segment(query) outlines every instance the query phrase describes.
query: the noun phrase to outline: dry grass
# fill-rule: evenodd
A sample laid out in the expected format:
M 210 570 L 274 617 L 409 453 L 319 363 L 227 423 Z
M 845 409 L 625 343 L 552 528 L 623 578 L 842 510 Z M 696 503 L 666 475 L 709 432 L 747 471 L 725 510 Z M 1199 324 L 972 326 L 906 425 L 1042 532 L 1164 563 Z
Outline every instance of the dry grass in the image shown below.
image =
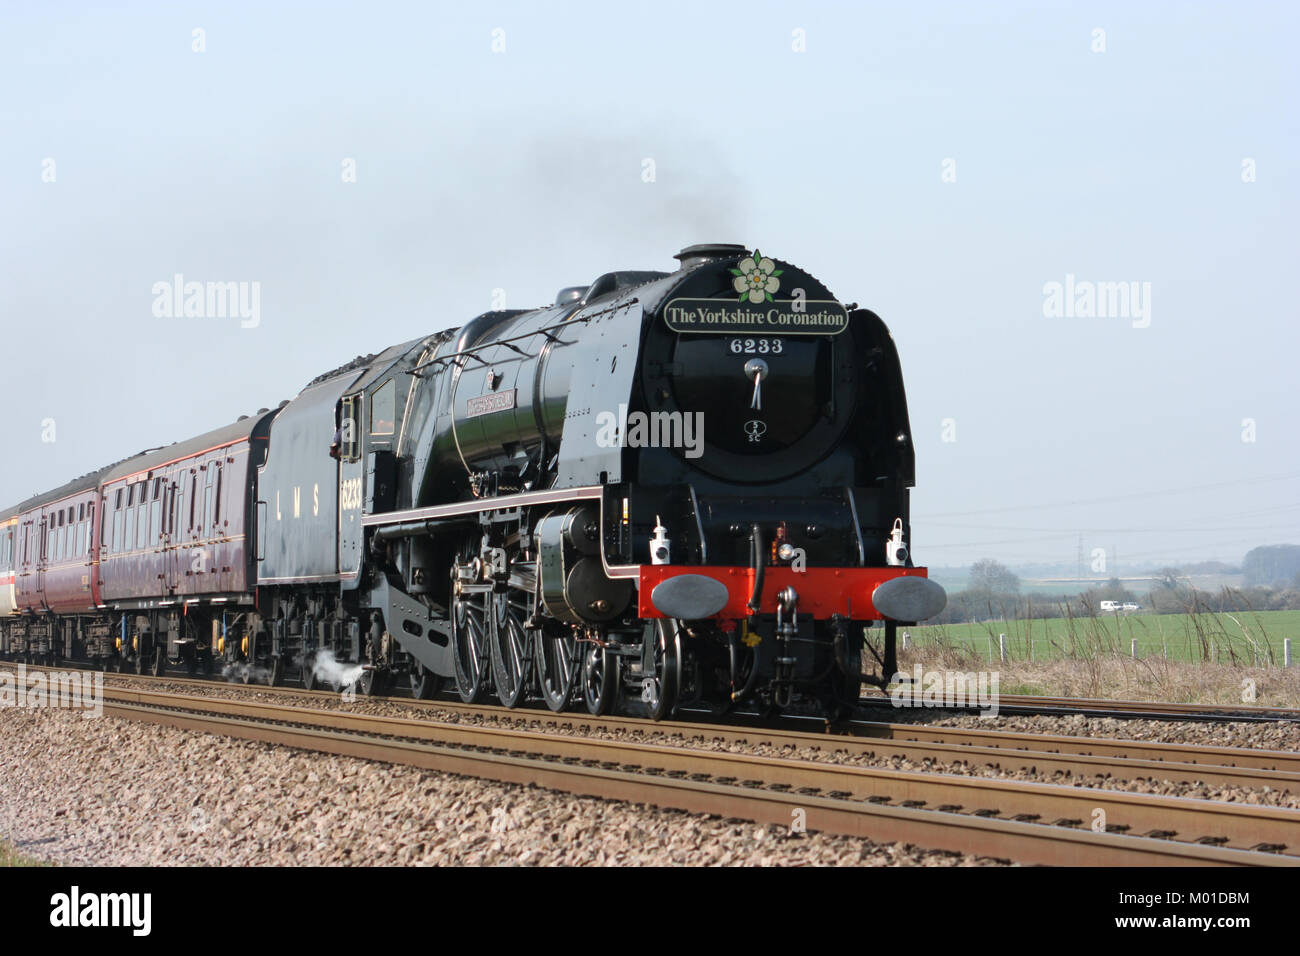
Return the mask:
M 50 865 L 40 861 L 24 856 L 13 848 L 7 841 L 0 840 L 0 867 L 26 867 L 45 866 Z
M 1240 664 L 1198 663 L 1168 660 L 1160 656 L 1132 658 L 1126 655 L 1095 650 L 1067 660 L 1038 661 L 1014 660 L 993 663 L 957 644 L 914 648 L 899 653 L 899 670 L 910 671 L 918 662 L 925 669 L 975 671 L 995 669 L 999 674 L 1000 693 L 1103 698 L 1113 699 L 1300 708 L 1300 668 L 1260 667 Z M 1246 699 L 1253 684 L 1254 700 Z

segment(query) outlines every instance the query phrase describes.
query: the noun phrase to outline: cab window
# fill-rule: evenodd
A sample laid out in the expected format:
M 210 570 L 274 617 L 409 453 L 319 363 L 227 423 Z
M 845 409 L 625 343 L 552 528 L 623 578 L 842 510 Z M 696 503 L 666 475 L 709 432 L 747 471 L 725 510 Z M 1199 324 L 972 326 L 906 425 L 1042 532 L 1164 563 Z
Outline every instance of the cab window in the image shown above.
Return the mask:
M 371 411 L 370 434 L 375 435 L 392 435 L 395 427 L 395 382 L 391 378 L 371 394 Z

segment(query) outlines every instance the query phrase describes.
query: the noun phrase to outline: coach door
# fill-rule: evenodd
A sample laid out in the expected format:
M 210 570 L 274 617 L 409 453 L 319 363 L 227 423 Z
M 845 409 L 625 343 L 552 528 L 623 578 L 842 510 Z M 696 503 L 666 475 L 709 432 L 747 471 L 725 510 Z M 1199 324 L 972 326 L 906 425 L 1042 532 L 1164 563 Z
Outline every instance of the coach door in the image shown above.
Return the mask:
M 36 524 L 29 518 L 21 523 L 19 535 L 19 549 L 16 556 L 15 567 L 15 591 L 16 607 L 23 608 L 31 605 L 31 597 L 36 579 L 35 572 L 38 545 L 35 541 Z
M 165 485 L 163 492 L 164 497 L 162 512 L 162 544 L 164 552 L 164 569 L 166 588 L 169 594 L 175 594 L 178 585 L 179 573 L 179 557 L 181 553 L 181 545 L 177 517 L 180 512 L 178 503 L 184 472 L 182 472 Z
M 44 516 L 40 522 L 37 549 L 36 574 L 36 589 L 34 596 L 33 606 L 45 604 L 45 573 L 48 554 L 49 526 L 47 520 Z

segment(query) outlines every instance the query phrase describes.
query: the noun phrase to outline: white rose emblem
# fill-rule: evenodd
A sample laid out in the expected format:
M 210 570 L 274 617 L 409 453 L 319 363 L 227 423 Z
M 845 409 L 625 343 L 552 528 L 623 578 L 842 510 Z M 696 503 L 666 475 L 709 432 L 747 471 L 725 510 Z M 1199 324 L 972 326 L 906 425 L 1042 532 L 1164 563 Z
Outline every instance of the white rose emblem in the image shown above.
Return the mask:
M 755 304 L 773 300 L 772 294 L 780 288 L 779 278 L 784 270 L 776 269 L 774 261 L 770 258 L 765 257 L 756 249 L 753 255 L 740 261 L 737 267 L 730 270 L 735 277 L 733 287 L 739 294 L 740 301 L 748 300 Z

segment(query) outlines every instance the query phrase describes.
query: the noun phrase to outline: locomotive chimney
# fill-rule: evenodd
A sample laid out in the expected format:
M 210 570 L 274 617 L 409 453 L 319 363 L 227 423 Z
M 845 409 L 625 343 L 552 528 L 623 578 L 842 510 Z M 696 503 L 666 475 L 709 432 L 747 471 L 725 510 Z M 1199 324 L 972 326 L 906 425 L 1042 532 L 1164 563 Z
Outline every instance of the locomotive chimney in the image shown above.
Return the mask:
M 717 259 L 744 255 L 748 251 L 746 247 L 739 244 L 723 243 L 703 243 L 686 247 L 673 257 L 681 262 L 680 271 L 686 271 Z

